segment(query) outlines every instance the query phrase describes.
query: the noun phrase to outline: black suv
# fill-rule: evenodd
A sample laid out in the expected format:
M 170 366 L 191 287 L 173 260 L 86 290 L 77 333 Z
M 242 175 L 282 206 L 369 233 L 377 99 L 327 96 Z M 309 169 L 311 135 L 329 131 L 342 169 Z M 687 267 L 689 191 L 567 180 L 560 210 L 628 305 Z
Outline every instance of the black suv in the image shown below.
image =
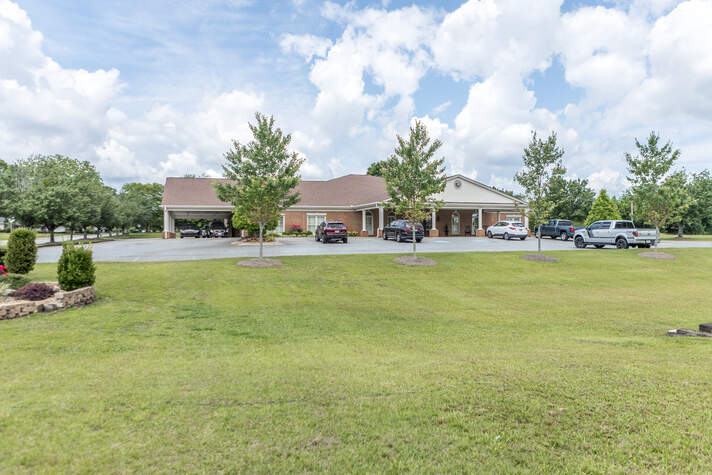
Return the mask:
M 344 243 L 348 243 L 348 235 L 346 226 L 342 222 L 334 221 L 325 221 L 318 225 L 315 231 L 315 240 L 320 241 L 325 244 L 332 240 L 340 240 Z
M 392 238 L 399 242 L 413 239 L 413 226 L 406 220 L 395 220 L 383 229 L 383 239 L 386 240 Z M 416 223 L 415 228 L 415 238 L 417 243 L 421 242 L 424 236 L 424 229 L 422 225 Z

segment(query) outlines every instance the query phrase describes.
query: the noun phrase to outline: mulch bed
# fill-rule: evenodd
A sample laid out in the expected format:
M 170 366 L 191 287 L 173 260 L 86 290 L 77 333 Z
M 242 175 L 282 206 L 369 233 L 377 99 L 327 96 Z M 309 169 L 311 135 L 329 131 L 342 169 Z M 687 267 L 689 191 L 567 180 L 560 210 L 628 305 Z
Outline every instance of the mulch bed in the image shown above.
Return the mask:
M 559 262 L 561 259 L 541 254 L 526 254 L 520 256 L 520 259 L 531 261 L 540 262 Z
M 431 259 L 421 257 L 405 256 L 404 256 L 393 259 L 393 261 L 399 264 L 409 266 L 433 266 L 437 265 L 437 262 Z
M 237 264 L 239 266 L 253 268 L 268 268 L 279 267 L 284 266 L 282 262 L 274 259 L 266 258 L 259 259 L 258 257 L 253 259 L 238 261 Z
M 675 259 L 675 256 L 673 255 L 662 252 L 644 252 L 639 254 L 637 254 L 641 257 L 655 259 L 670 260 Z

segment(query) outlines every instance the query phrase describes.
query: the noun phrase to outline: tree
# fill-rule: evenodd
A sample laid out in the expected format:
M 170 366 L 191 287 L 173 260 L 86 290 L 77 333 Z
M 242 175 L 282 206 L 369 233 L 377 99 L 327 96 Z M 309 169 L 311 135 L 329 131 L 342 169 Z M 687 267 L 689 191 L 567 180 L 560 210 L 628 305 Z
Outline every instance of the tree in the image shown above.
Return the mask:
M 163 191 L 163 185 L 156 183 L 147 184 L 141 183 L 127 183 L 122 186 L 120 193 L 121 206 L 125 221 L 128 226 L 134 226 L 142 228 L 148 231 L 162 228 L 163 213 L 161 206 Z
M 670 141 L 660 147 L 660 137 L 655 132 L 651 132 L 646 143 L 641 143 L 636 138 L 635 143 L 638 150 L 638 155 L 634 156 L 629 153 L 625 154 L 629 174 L 627 178 L 631 182 L 635 205 L 638 213 L 654 225 L 656 229 L 656 238 L 655 251 L 657 252 L 661 226 L 665 226 L 667 222 L 679 218 L 692 203 L 691 198 L 685 186 L 686 179 L 684 172 L 670 173 L 672 167 L 680 156 L 680 150 L 674 150 Z
M 440 140 L 431 141 L 426 128 L 421 121 L 416 121 L 415 126 L 410 128 L 410 133 L 407 140 L 397 134 L 398 145 L 393 153 L 388 159 L 382 170 L 390 200 L 388 204 L 396 213 L 405 217 L 412 225 L 413 256 L 417 258 L 416 249 L 416 223 L 423 221 L 432 211 L 436 211 L 442 206 L 442 202 L 436 200 L 433 196 L 444 191 L 446 184 L 445 178 L 444 158 L 436 159 L 435 154 L 442 144 Z
M 119 226 L 120 222 L 119 206 L 117 193 L 112 187 L 106 186 L 102 187 L 99 197 L 99 211 L 94 224 L 97 230 L 97 237 L 100 237 L 101 230 L 106 230 L 109 234 L 110 237 L 113 230 Z
M 678 224 L 678 236 L 682 237 L 683 231 L 683 226 L 689 233 L 694 234 L 712 233 L 712 176 L 709 170 L 705 170 L 691 176 L 687 186 L 688 190 L 694 202 L 684 212 Z
M 303 160 L 297 153 L 287 150 L 292 138 L 290 134 L 284 134 L 280 128 L 276 128 L 274 118 L 255 113 L 256 124 L 249 124 L 254 139 L 245 145 L 233 139 L 233 146 L 225 155 L 225 163 L 223 167 L 226 177 L 233 182 L 215 183 L 218 196 L 221 200 L 230 202 L 234 208 L 233 223 L 251 223 L 259 226 L 259 258 L 263 259 L 263 234 L 266 226 L 275 226 L 281 211 L 297 203 L 301 196 L 294 190 L 300 181 L 299 170 Z
M 575 178 L 571 179 L 567 179 L 561 176 L 557 176 L 552 179 L 549 194 L 549 198 L 554 204 L 551 212 L 551 216 L 565 219 L 569 219 L 577 223 L 584 222 L 596 196 L 594 191 L 588 185 L 588 180 Z
M 17 162 L 14 167 L 13 182 L 15 197 L 10 206 L 10 214 L 16 217 L 26 226 L 42 225 L 48 228 L 50 235 L 50 242 L 54 242 L 54 231 L 56 227 L 69 224 L 84 218 L 97 210 L 94 191 L 102 185 L 101 178 L 93 166 L 88 161 L 81 161 L 59 155 L 43 156 L 39 155 Z
M 595 221 L 608 220 L 617 220 L 622 219 L 618 204 L 613 198 L 609 198 L 605 189 L 602 189 L 592 206 L 585 220 L 585 225 L 588 226 Z
M 367 171 L 367 175 L 378 176 L 383 177 L 384 169 L 387 163 L 387 160 L 378 161 L 373 163 L 369 166 Z
M 557 139 L 554 131 L 545 141 L 538 138 L 537 133 L 533 131 L 531 140 L 528 147 L 524 149 L 523 158 L 523 169 L 515 177 L 516 181 L 521 185 L 524 190 L 528 209 L 528 215 L 536 230 L 550 215 L 556 203 L 552 201 L 551 188 L 554 181 L 563 176 L 566 170 L 563 166 L 562 159 L 564 152 L 557 144 Z M 538 253 L 542 255 L 541 242 L 541 235 L 537 231 L 538 247 Z

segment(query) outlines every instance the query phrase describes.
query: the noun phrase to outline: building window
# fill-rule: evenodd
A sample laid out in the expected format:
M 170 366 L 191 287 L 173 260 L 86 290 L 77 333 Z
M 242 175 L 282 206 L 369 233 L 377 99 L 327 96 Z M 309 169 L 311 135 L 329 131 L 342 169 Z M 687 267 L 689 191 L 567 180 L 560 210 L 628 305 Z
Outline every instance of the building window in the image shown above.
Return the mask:
M 478 228 L 479 230 L 479 214 L 476 212 L 475 211 L 472 215 L 472 224 L 471 222 L 472 228 L 472 232 L 474 233 Z
M 396 216 L 395 213 L 392 212 L 388 214 L 387 220 L 387 224 L 390 225 L 390 223 L 391 223 L 396 220 Z
M 373 216 L 371 212 L 372 211 L 366 211 L 365 215 L 366 221 L 366 229 L 369 235 L 373 235 L 374 234 L 373 229 Z
M 507 214 L 505 218 L 506 221 L 515 222 L 523 222 L 522 217 L 520 214 Z
M 452 213 L 451 218 L 451 234 L 454 235 L 459 235 L 460 233 L 460 217 L 459 212 L 456 211 Z
M 279 218 L 278 225 L 276 231 L 277 233 L 281 234 L 285 232 L 285 215 L 281 214 Z
M 307 214 L 307 231 L 314 233 L 316 229 L 320 223 L 326 220 L 326 214 Z

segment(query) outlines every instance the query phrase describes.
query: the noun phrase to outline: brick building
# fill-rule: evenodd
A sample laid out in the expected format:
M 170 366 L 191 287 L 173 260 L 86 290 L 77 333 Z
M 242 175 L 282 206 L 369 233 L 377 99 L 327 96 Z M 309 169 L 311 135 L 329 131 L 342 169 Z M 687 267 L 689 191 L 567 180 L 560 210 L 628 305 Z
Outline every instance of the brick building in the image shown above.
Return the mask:
M 322 220 L 341 220 L 350 231 L 357 231 L 363 236 L 380 236 L 383 225 L 395 219 L 395 214 L 382 204 L 388 202 L 388 196 L 383 179 L 376 176 L 351 174 L 325 181 L 303 180 L 298 187 L 301 198 L 300 202 L 282 213 L 277 232 L 288 231 L 294 225 L 298 225 L 304 230 L 313 231 Z M 520 220 L 527 223 L 524 211 L 524 202 L 462 175 L 454 175 L 447 178 L 445 191 L 435 198 L 444 202 L 444 207 L 432 215 L 424 224 L 430 236 L 484 236 L 487 227 L 501 220 Z M 164 212 L 164 238 L 174 238 L 176 234 L 175 219 L 225 219 L 230 223 L 231 211 L 230 204 L 219 200 L 214 189 L 215 178 L 168 178 L 165 185 L 162 205 Z

